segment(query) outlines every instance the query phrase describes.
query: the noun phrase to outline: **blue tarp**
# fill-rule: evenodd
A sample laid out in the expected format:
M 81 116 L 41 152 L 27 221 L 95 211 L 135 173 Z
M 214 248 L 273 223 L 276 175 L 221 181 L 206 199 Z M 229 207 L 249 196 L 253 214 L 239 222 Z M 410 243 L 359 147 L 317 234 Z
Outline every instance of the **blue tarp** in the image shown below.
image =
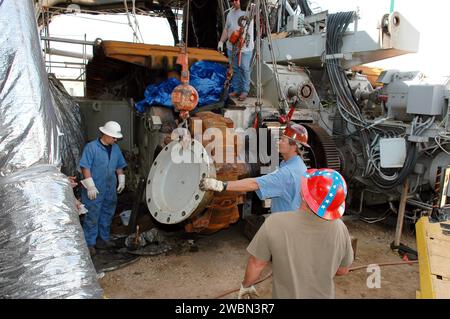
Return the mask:
M 199 95 L 199 100 L 198 107 L 219 102 L 225 80 L 226 80 L 226 67 L 216 62 L 200 61 L 193 64 L 190 68 L 190 80 L 189 84 L 195 87 Z M 181 83 L 177 78 L 169 78 L 169 79 L 159 84 L 153 84 L 148 86 L 144 93 L 145 99 L 135 104 L 136 110 L 141 113 L 145 112 L 147 106 L 164 106 L 173 110 L 174 107 L 171 101 L 171 94 L 174 88 Z

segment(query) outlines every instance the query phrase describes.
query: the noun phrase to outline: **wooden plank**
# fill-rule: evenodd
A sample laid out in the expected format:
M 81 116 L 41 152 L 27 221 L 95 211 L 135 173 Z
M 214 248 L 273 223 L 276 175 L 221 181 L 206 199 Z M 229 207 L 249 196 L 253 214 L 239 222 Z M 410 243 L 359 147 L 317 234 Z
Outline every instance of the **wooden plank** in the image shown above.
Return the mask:
M 442 280 L 435 278 L 433 278 L 433 286 L 435 290 L 436 298 L 439 299 L 450 299 L 450 281 L 448 280 Z
M 121 60 L 132 63 L 145 64 L 144 62 L 146 58 L 151 57 L 154 59 L 158 57 L 165 58 L 177 58 L 180 51 L 180 47 L 171 46 L 155 45 L 114 41 L 103 41 L 102 46 L 107 57 L 115 58 Z M 190 62 L 200 60 L 228 63 L 228 59 L 227 57 L 215 50 L 210 49 L 188 48 L 187 51 Z
M 430 261 L 429 259 L 431 275 L 432 274 L 450 279 L 450 260 L 447 258 L 441 256 L 433 255 L 435 256 L 430 256 Z
M 450 236 L 443 233 L 444 228 L 441 227 L 441 224 L 443 224 L 450 225 L 449 221 L 444 223 L 432 223 L 433 224 L 428 223 L 426 230 L 427 237 L 441 240 L 446 241 L 450 243 Z
M 279 39 L 283 39 L 287 37 L 288 36 L 288 32 L 281 32 L 279 33 L 273 33 L 271 34 L 272 40 Z
M 448 258 L 448 263 L 450 268 L 450 241 L 445 241 L 438 239 L 432 239 L 434 240 L 429 239 L 428 241 L 428 245 L 429 251 L 430 256 L 439 256 L 443 257 Z

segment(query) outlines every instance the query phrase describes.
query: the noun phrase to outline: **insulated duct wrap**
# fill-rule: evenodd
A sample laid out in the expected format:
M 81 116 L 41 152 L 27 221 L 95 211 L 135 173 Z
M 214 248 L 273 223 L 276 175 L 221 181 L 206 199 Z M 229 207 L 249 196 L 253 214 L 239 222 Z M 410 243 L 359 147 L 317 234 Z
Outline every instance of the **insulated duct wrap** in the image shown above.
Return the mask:
M 75 205 L 75 199 L 66 176 L 60 173 L 57 167 L 59 163 L 58 134 L 58 116 L 50 93 L 47 75 L 44 68 L 32 1 L 0 0 L 0 215 L 0 298 L 101 298 L 102 291 L 96 279 L 96 273 L 86 246 Z
M 1 117 L 0 130 L 1 134 L 0 153 L 0 177 L 35 164 L 58 164 L 59 159 L 57 145 L 58 141 L 57 137 L 56 118 L 53 104 L 51 98 L 47 77 L 43 64 L 40 43 L 31 0 L 23 1 L 0 0 L 0 89 Z
M 95 271 L 87 249 L 75 205 L 75 198 L 66 176 L 60 173 L 54 165 L 37 165 L 0 179 L 0 298 L 101 298 L 102 291 L 97 282 Z
M 61 168 L 61 172 L 69 176 L 76 176 L 77 168 L 84 145 L 83 127 L 81 119 L 80 107 L 67 92 L 61 82 L 56 78 L 54 74 L 49 74 L 49 79 L 50 91 L 54 100 L 56 108 L 56 114 L 58 122 L 58 127 L 61 127 L 61 131 L 63 134 L 60 140 Z

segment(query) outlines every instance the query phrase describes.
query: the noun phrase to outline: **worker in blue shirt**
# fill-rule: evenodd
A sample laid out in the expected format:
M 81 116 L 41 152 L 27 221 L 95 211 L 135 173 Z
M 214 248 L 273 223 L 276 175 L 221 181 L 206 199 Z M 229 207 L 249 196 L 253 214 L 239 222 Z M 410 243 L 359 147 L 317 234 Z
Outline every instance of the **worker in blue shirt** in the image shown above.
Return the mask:
M 299 149 L 301 145 L 309 147 L 307 143 L 308 137 L 307 131 L 304 126 L 297 124 L 292 124 L 287 126 L 282 135 L 279 142 L 279 152 L 283 158 L 279 168 L 270 174 L 255 178 L 250 178 L 234 181 L 221 181 L 211 178 L 203 178 L 200 184 L 200 188 L 204 191 L 212 190 L 218 192 L 228 191 L 243 192 L 256 191 L 256 193 L 261 200 L 271 198 L 271 213 L 297 210 L 300 206 L 301 202 L 300 193 L 300 182 L 303 175 L 307 168 L 300 156 Z
M 83 223 L 83 228 L 86 242 L 91 256 L 96 253 L 95 248 L 100 249 L 107 249 L 115 246 L 110 240 L 110 226 L 115 212 L 117 199 L 117 193 L 122 192 L 125 187 L 125 176 L 123 170 L 127 165 L 120 149 L 116 143 L 118 139 L 123 137 L 120 125 L 116 122 L 110 121 L 98 129 L 102 134 L 100 138 L 90 142 L 85 147 L 80 162 L 80 167 L 84 178 L 81 182 L 84 187 L 82 191 L 82 202 L 88 210 Z M 118 179 L 118 185 L 116 189 L 117 181 Z

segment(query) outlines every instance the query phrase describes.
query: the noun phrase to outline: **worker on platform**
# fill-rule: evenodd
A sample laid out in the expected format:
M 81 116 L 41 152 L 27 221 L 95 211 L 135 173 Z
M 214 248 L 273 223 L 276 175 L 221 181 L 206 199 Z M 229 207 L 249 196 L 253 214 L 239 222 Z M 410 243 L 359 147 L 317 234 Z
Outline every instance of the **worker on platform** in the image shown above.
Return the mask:
M 283 158 L 279 168 L 273 172 L 269 174 L 255 178 L 247 178 L 235 181 L 221 181 L 211 178 L 205 178 L 201 180 L 200 187 L 204 192 L 210 190 L 218 192 L 228 191 L 243 192 L 256 191 L 256 193 L 261 200 L 271 198 L 271 213 L 290 211 L 298 209 L 301 203 L 300 188 L 300 181 L 303 174 L 307 169 L 300 155 L 300 150 L 302 146 L 309 147 L 308 142 L 308 134 L 306 128 L 300 124 L 290 124 L 285 129 L 278 143 L 279 151 Z
M 250 69 L 252 53 L 254 48 L 253 23 L 252 19 L 248 26 L 241 28 L 238 22 L 239 18 L 244 17 L 246 16 L 246 12 L 241 9 L 240 0 L 234 0 L 232 8 L 227 16 L 225 26 L 217 46 L 218 51 L 223 52 L 223 46 L 225 41 L 227 41 L 226 45 L 229 62 L 233 66 L 232 86 L 234 91 L 230 93 L 230 97 L 238 97 L 238 101 L 243 101 L 247 98 L 250 87 Z M 246 19 L 247 23 L 250 19 Z
M 295 298 L 322 299 L 335 297 L 334 276 L 346 275 L 353 260 L 353 253 L 350 236 L 346 227 L 340 218 L 344 214 L 347 189 L 344 178 L 336 171 L 329 169 L 310 169 L 305 174 L 301 184 L 302 205 L 299 210 L 281 214 L 270 215 L 265 221 L 247 248 L 250 255 L 238 298 L 252 298 L 258 295 L 254 285 L 267 263 L 272 262 L 273 282 L 272 294 L 274 298 L 294 299 Z
M 110 226 L 115 212 L 117 199 L 117 193 L 122 192 L 125 187 L 125 176 L 123 170 L 127 165 L 119 146 L 116 144 L 117 140 L 123 137 L 120 125 L 114 121 L 108 121 L 104 126 L 100 127 L 101 137 L 87 144 L 84 148 L 80 162 L 80 167 L 84 178 L 81 182 L 84 187 L 82 191 L 82 202 L 88 211 L 84 220 L 83 227 L 86 242 L 88 246 L 91 255 L 95 254 L 95 248 L 100 249 L 108 249 L 115 246 L 110 240 Z

